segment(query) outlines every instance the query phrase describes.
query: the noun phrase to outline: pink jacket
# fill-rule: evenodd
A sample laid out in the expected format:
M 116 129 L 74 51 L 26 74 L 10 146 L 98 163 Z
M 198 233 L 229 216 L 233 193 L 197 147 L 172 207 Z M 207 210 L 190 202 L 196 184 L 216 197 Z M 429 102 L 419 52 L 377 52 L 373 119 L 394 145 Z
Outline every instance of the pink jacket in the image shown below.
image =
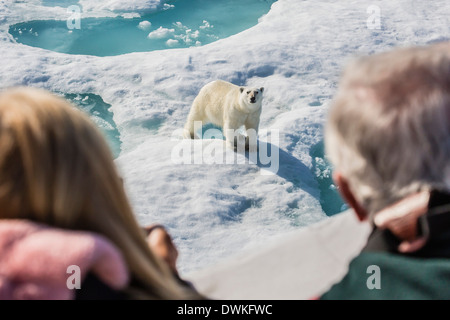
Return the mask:
M 53 299 L 74 299 L 76 289 L 70 289 L 67 283 L 72 284 L 77 272 L 69 266 L 79 266 L 81 283 L 88 273 L 92 272 L 107 285 L 114 289 L 122 289 L 127 285 L 129 278 L 128 271 L 124 260 L 118 249 L 107 239 L 99 235 L 89 232 L 58 229 L 24 220 L 0 220 L 0 299 L 38 299 L 42 300 Z

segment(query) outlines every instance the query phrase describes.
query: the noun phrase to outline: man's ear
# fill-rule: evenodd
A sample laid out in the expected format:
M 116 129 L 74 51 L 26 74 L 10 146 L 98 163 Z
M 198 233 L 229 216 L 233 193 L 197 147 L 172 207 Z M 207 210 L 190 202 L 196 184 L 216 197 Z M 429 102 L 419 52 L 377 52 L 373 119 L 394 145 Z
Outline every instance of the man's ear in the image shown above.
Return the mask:
M 244 88 L 242 87 L 240 87 L 240 92 L 241 94 L 244 90 Z
M 340 172 L 335 172 L 333 175 L 333 179 L 336 184 L 341 195 L 350 207 L 352 207 L 360 221 L 364 221 L 368 218 L 368 214 L 365 208 L 362 207 L 353 194 L 348 183 L 347 179 L 344 178 Z
M 263 92 L 264 91 L 264 87 L 261 87 L 260 90 L 260 92 Z

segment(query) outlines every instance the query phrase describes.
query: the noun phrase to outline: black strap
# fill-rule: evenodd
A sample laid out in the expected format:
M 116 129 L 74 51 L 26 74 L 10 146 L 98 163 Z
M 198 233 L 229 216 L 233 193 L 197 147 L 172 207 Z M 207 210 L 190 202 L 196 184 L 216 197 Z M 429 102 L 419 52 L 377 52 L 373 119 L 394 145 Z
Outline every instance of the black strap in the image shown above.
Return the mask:
M 450 230 L 450 204 L 437 207 L 430 209 L 430 210 L 425 217 L 430 231 L 430 235 L 429 235 L 431 239 L 440 238 L 444 234 L 448 233 Z

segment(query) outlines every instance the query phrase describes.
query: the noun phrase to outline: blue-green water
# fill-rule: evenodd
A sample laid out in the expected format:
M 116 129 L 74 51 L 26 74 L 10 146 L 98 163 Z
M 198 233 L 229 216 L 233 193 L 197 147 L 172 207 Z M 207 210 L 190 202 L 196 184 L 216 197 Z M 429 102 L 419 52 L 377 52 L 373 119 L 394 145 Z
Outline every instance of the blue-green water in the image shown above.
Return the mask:
M 323 210 L 328 216 L 331 216 L 341 212 L 347 209 L 347 207 L 336 188 L 332 178 L 332 167 L 328 160 L 326 159 L 324 151 L 324 143 L 322 141 L 311 147 L 310 154 L 313 163 L 312 170 L 315 177 L 318 183 L 320 192 L 320 203 Z
M 113 114 L 110 110 L 111 105 L 105 103 L 101 97 L 97 95 L 88 93 L 82 94 L 62 94 L 63 97 L 71 102 L 87 114 L 90 118 L 97 126 L 101 131 L 106 139 L 115 158 L 120 154 L 121 146 L 120 134 L 113 119 Z
M 139 18 L 126 19 L 121 17 L 111 18 L 83 18 L 81 14 L 80 29 L 69 29 L 66 21 L 44 20 L 30 21 L 13 25 L 8 29 L 17 42 L 58 52 L 73 54 L 83 54 L 99 56 L 109 56 L 135 52 L 141 52 L 174 48 L 183 48 L 204 45 L 220 39 L 236 34 L 257 24 L 259 18 L 270 10 L 273 0 L 223 0 L 219 1 L 205 0 L 175 0 L 167 2 L 165 9 L 145 15 Z M 66 0 L 61 2 L 48 0 L 43 3 L 49 6 L 57 4 L 65 8 L 77 1 Z

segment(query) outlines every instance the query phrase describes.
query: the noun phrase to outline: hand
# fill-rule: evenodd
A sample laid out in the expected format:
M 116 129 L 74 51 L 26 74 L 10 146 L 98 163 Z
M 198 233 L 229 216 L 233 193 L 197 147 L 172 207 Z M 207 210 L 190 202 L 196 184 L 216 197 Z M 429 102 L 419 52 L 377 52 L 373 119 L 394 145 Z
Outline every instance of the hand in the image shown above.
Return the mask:
M 143 228 L 147 235 L 147 242 L 150 248 L 154 254 L 164 260 L 168 265 L 171 270 L 176 274 L 178 273 L 176 266 L 178 255 L 178 251 L 173 243 L 172 239 L 166 230 L 162 225 L 151 225 Z

